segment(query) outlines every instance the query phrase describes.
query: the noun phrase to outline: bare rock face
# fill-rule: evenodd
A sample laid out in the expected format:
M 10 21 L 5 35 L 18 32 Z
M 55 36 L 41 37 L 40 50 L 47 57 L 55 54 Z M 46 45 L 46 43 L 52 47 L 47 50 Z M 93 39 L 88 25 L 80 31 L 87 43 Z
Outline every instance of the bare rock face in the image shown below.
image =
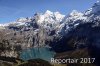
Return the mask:
M 30 23 L 29 21 L 25 27 L 25 24 L 20 26 L 18 26 L 14 24 L 8 25 L 10 26 L 5 27 L 5 29 L 1 29 L 0 32 L 0 53 L 1 51 L 0 55 L 3 56 L 12 57 L 16 57 L 16 59 L 19 55 L 19 53 L 21 50 L 33 47 L 39 47 L 49 45 L 51 41 L 53 41 L 54 36 L 55 38 L 55 31 L 51 30 L 51 31 L 44 28 L 45 27 L 40 26 L 39 27 L 35 21 L 37 21 L 33 19 Z M 53 33 L 50 32 L 53 31 Z

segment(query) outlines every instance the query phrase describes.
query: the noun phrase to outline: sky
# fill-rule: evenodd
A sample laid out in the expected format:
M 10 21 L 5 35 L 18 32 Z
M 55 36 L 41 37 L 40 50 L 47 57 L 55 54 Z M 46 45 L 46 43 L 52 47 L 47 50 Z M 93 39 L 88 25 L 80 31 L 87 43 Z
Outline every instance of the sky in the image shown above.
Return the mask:
M 53 12 L 59 11 L 60 13 L 66 15 L 72 11 L 73 10 L 77 10 L 81 12 L 83 12 L 90 8 L 97 0 L 0 0 L 0 24 L 4 23 L 8 23 L 9 22 L 14 21 L 19 18 L 22 17 L 32 17 L 35 13 L 39 12 L 40 13 L 45 13 L 46 10 L 49 10 Z

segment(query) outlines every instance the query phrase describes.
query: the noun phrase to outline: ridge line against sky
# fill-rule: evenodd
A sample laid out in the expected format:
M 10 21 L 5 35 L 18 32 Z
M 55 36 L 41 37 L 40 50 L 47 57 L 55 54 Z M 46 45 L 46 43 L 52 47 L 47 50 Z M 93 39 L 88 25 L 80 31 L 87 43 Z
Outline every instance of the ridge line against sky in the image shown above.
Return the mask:
M 7 23 L 13 21 L 14 21 L 19 18 L 22 17 L 30 17 L 34 15 L 34 13 L 39 12 L 39 13 L 43 13 L 47 10 L 54 11 L 52 12 L 58 11 L 62 14 L 66 15 L 67 14 L 71 12 L 73 10 L 77 10 L 81 12 L 83 12 L 91 7 L 97 0 L 62 0 L 64 1 L 60 0 L 0 0 L 0 23 Z

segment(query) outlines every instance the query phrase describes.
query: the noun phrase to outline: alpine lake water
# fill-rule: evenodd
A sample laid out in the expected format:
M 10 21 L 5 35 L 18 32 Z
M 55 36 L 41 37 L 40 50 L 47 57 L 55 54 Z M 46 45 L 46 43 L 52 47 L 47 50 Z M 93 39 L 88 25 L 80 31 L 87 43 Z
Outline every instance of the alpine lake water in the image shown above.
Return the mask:
M 55 54 L 55 52 L 50 50 L 48 47 L 33 47 L 35 48 L 26 49 L 21 51 L 20 56 L 21 59 L 25 60 L 34 59 L 39 59 L 37 58 L 45 60 L 50 62 L 51 60 L 51 58 L 53 58 Z

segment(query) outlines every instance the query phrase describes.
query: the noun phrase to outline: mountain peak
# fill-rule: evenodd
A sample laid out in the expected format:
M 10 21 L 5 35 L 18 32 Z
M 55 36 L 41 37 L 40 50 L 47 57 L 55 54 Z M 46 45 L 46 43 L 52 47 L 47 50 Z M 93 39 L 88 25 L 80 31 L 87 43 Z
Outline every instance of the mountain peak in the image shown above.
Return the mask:
M 70 16 L 74 17 L 77 16 L 75 17 L 82 16 L 83 16 L 83 13 L 76 11 L 78 10 L 73 10 L 70 14 Z
M 50 15 L 54 13 L 49 10 L 48 10 L 44 13 Z
M 27 21 L 27 18 L 22 17 L 16 20 L 19 22 L 23 22 Z
M 41 24 L 42 23 L 43 25 L 43 23 L 47 24 L 51 24 L 59 22 L 61 22 L 65 15 L 63 15 L 58 12 L 52 12 L 48 10 L 45 12 L 45 13 L 40 15 L 39 18 L 38 23 Z

